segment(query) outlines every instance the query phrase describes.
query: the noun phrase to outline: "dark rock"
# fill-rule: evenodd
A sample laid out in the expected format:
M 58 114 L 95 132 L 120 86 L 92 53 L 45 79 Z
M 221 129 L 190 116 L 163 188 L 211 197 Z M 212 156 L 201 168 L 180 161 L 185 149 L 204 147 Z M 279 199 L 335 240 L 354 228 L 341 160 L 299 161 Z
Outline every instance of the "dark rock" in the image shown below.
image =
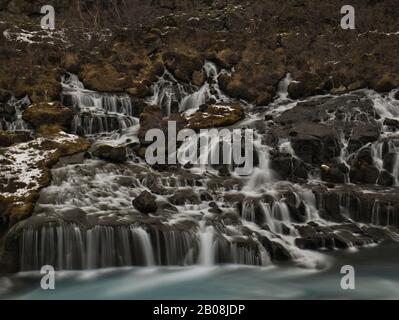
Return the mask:
M 213 199 L 212 195 L 207 191 L 206 190 L 202 190 L 200 193 L 200 197 L 201 201 L 212 201 Z
M 396 129 L 399 129 L 399 121 L 395 119 L 387 118 L 384 121 L 384 125 L 392 127 Z
M 377 181 L 377 185 L 378 184 L 382 186 L 387 187 L 392 186 L 395 182 L 395 180 L 393 176 L 388 172 L 384 170 L 382 171 L 381 171 Z
M 194 204 L 200 204 L 200 200 L 197 194 L 191 189 L 181 189 L 179 190 L 178 190 L 170 197 L 168 199 L 169 202 L 175 205 Z
M 303 72 L 305 73 L 301 74 L 297 81 L 293 81 L 288 88 L 288 92 L 291 98 L 296 99 L 302 98 L 322 93 L 325 88 L 325 82 L 316 74 L 308 72 Z
M 47 103 L 38 103 L 40 104 L 35 104 L 26 109 L 23 113 L 23 119 L 27 122 L 31 124 L 34 128 L 38 129 L 43 126 L 51 125 L 66 129 L 70 128 L 74 113 L 68 108 L 64 107 L 58 103 L 49 104 Z
M 100 145 L 98 145 L 93 152 L 93 155 L 107 161 L 118 163 L 123 163 L 127 161 L 126 147 L 122 146 Z
M 156 201 L 156 197 L 147 191 L 144 191 L 132 201 L 133 206 L 138 210 L 141 212 L 146 214 L 153 213 L 157 210 L 158 207 Z

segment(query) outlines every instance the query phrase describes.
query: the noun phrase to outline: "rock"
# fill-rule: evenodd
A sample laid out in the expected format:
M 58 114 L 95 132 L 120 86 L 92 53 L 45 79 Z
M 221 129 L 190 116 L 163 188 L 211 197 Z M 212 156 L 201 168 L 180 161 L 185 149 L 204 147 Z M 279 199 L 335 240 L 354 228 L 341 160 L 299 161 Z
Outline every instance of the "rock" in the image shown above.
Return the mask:
M 216 62 L 223 68 L 228 69 L 230 69 L 240 61 L 241 57 L 240 58 L 240 53 L 236 51 L 234 51 L 230 48 L 226 48 L 216 53 L 215 58 Z
M 193 84 L 197 86 L 201 86 L 205 83 L 206 79 L 206 76 L 204 71 L 202 70 L 199 71 L 197 70 L 193 72 L 192 80 L 192 84 Z
M 325 88 L 325 82 L 317 74 L 308 72 L 304 72 L 299 76 L 297 80 L 291 83 L 288 88 L 288 92 L 291 98 L 296 99 L 303 98 L 323 93 Z
M 354 163 L 351 167 L 350 172 L 350 176 L 351 182 L 360 183 L 372 184 L 376 184 L 379 177 L 380 173 L 378 169 L 371 165 L 364 164 L 358 163 Z
M 122 92 L 129 88 L 130 85 L 125 76 L 117 71 L 113 65 L 109 64 L 87 64 L 82 66 L 82 70 L 79 74 L 79 78 L 81 79 L 84 84 L 86 88 L 102 92 Z
M 370 123 L 366 123 L 357 123 L 353 125 L 352 130 L 352 134 L 349 141 L 348 148 L 349 152 L 353 152 L 368 143 L 377 141 L 380 136 L 380 127 L 376 124 Z
M 393 185 L 394 185 L 395 181 L 394 177 L 388 172 L 384 170 L 382 171 L 381 171 L 377 181 L 377 184 L 385 187 L 389 187 Z
M 201 201 L 212 201 L 213 199 L 212 195 L 207 191 L 206 190 L 202 190 L 200 193 L 200 197 Z
M 153 213 L 157 210 L 158 207 L 156 201 L 156 197 L 147 191 L 144 191 L 132 201 L 133 206 L 138 210 L 141 212 L 146 214 Z
M 16 111 L 14 106 L 11 106 L 6 103 L 0 103 L 0 117 L 10 122 L 14 120 L 15 119 Z
M 378 92 L 386 92 L 390 91 L 395 88 L 398 87 L 399 83 L 395 76 L 391 74 L 385 74 L 380 78 L 373 84 L 373 88 Z
M 344 171 L 342 167 L 333 165 L 329 165 L 331 166 L 328 166 L 328 170 L 322 168 L 321 173 L 321 177 L 323 181 L 337 183 L 345 183 L 345 174 L 349 172 Z
M 176 78 L 189 84 L 193 78 L 194 72 L 202 70 L 203 64 L 203 59 L 197 54 L 193 52 L 189 53 L 178 51 L 169 51 L 164 53 L 162 57 L 165 65 L 173 74 Z
M 148 145 L 152 143 L 153 142 L 146 142 L 145 140 L 145 136 L 147 132 L 151 129 L 157 128 L 159 129 L 161 127 L 162 117 L 160 108 L 156 106 L 146 106 L 140 116 L 140 127 L 139 131 L 138 136 L 140 140 L 141 144 Z
M 396 129 L 399 129 L 399 120 L 388 118 L 386 118 L 383 123 L 384 125 L 392 127 Z
M 244 115 L 243 108 L 239 105 L 212 105 L 207 107 L 204 111 L 199 111 L 190 116 L 186 118 L 188 123 L 185 127 L 197 130 L 195 129 L 203 129 L 208 128 L 223 127 L 235 124 L 242 119 Z
M 294 178 L 307 179 L 310 168 L 304 164 L 304 163 L 288 154 L 275 151 L 271 151 L 270 166 L 273 171 L 277 174 L 280 179 L 285 180 L 290 180 Z
M 78 74 L 80 71 L 80 62 L 77 54 L 73 52 L 66 52 L 62 58 L 61 61 L 61 66 L 66 70 L 69 72 L 76 74 Z
M 37 103 L 29 107 L 24 111 L 22 116 L 24 120 L 32 125 L 35 129 L 39 129 L 43 126 L 57 126 L 61 129 L 65 130 L 69 128 L 71 124 L 74 114 L 69 108 L 64 107 L 58 103 Z
M 33 209 L 33 205 L 39 195 L 40 189 L 49 185 L 51 181 L 51 177 L 50 168 L 62 157 L 82 152 L 88 149 L 90 145 L 87 141 L 79 137 L 60 132 L 47 136 L 40 136 L 34 139 L 9 146 L 2 149 L 0 157 L 0 164 L 2 169 L 0 173 L 0 203 L 6 207 L 6 214 L 9 218 L 10 226 L 30 215 Z M 23 161 L 18 161 L 18 159 L 23 159 Z
M 126 147 L 122 146 L 101 145 L 97 145 L 99 146 L 96 146 L 94 151 L 92 152 L 94 156 L 98 157 L 104 160 L 116 163 L 123 163 L 127 161 Z
M 168 199 L 169 202 L 175 205 L 194 204 L 200 204 L 201 202 L 197 194 L 191 189 L 181 189 L 179 190 L 178 190 L 170 197 Z
M 9 147 L 15 144 L 26 142 L 32 139 L 32 137 L 30 133 L 26 132 L 19 132 L 11 133 L 13 132 L 0 131 L 0 147 Z
M 386 154 L 385 154 L 383 158 L 383 168 L 386 170 L 390 172 L 393 172 L 394 168 L 394 166 L 396 163 L 397 158 L 397 154 L 393 152 L 391 152 Z
M 159 209 L 166 211 L 177 212 L 178 212 L 178 209 L 174 206 L 171 204 L 167 202 L 164 202 L 159 205 Z

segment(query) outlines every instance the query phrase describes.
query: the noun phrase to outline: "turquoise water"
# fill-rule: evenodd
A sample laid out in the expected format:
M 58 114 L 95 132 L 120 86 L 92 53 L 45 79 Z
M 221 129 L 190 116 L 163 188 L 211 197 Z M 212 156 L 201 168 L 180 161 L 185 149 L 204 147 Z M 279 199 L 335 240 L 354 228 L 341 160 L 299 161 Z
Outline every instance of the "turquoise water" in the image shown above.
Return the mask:
M 56 272 L 56 290 L 43 291 L 40 287 L 40 273 L 27 273 L 0 279 L 0 297 L 8 299 L 399 299 L 399 245 L 393 244 L 388 246 L 363 249 L 356 252 L 337 252 L 326 256 L 324 269 L 320 270 L 313 270 L 298 268 L 291 266 L 274 266 L 265 268 L 238 266 L 193 267 L 181 268 L 172 267 L 107 269 L 98 271 L 64 272 Z M 347 264 L 352 265 L 356 270 L 355 290 L 343 290 L 340 285 L 341 279 L 340 268 Z

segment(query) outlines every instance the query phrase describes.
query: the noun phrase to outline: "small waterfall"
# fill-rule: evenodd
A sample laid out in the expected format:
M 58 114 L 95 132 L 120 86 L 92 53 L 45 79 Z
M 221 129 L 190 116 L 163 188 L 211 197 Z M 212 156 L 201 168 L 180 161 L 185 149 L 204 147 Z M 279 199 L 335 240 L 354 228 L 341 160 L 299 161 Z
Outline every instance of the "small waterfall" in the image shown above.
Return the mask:
M 279 100 L 283 101 L 288 99 L 288 88 L 291 83 L 293 80 L 290 73 L 288 73 L 285 78 L 284 78 L 279 82 L 278 87 L 277 93 L 278 97 Z
M 214 230 L 212 226 L 207 226 L 206 227 L 205 222 L 201 222 L 200 225 L 200 247 L 199 260 L 199 264 L 205 266 L 210 266 L 214 265 L 215 261 L 215 257 Z
M 153 95 L 147 100 L 148 104 L 160 106 L 164 116 L 167 117 L 172 113 L 183 112 L 187 115 L 194 113 L 201 106 L 212 100 L 216 103 L 227 103 L 231 101 L 227 96 L 223 94 L 218 85 L 218 78 L 219 74 L 215 65 L 210 62 L 205 62 L 203 69 L 207 77 L 207 81 L 199 88 L 190 84 L 180 84 L 169 71 L 165 70 L 163 76 L 159 78 L 158 82 L 152 86 Z
M 341 149 L 339 158 L 339 162 L 344 164 L 347 169 L 347 173 L 344 174 L 345 184 L 350 184 L 350 175 L 349 177 L 350 165 L 348 164 L 348 160 L 350 156 L 348 149 L 350 138 L 348 139 L 346 139 L 344 132 L 341 131 L 339 136 L 340 138 Z
M 256 191 L 260 188 L 263 188 L 274 181 L 274 174 L 270 166 L 270 147 L 266 145 L 262 144 L 261 140 L 262 136 L 257 133 L 255 134 L 254 145 L 255 149 L 258 154 L 259 162 L 259 166 L 255 167 L 252 174 L 246 184 L 244 190 L 251 192 Z
M 30 131 L 29 125 L 22 119 L 22 111 L 28 107 L 31 103 L 27 95 L 25 97 L 19 100 L 12 96 L 6 104 L 5 103 L 5 108 L 9 110 L 7 114 L 2 115 L 0 112 L 0 130 L 15 132 L 18 131 Z
M 88 136 L 111 133 L 117 131 L 122 131 L 138 124 L 137 113 L 129 96 L 125 94 L 120 94 L 100 93 L 84 89 L 83 85 L 79 80 L 77 76 L 72 74 L 66 74 L 62 79 L 63 92 L 62 93 L 62 101 L 64 105 L 72 109 L 77 113 L 74 118 L 72 125 L 72 132 L 82 135 Z

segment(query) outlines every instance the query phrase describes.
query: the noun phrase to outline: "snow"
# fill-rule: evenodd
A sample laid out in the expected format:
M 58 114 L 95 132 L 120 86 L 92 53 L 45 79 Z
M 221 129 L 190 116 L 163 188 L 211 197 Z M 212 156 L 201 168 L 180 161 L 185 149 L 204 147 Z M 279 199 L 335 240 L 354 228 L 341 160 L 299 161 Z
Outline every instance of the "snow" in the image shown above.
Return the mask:
M 6 148 L 2 149 L 3 151 L 0 155 L 0 162 L 2 162 L 0 174 L 0 183 L 3 183 L 2 188 L 7 188 L 11 181 L 14 184 L 23 184 L 23 187 L 17 188 L 16 192 L 7 192 L 0 194 L 4 197 L 14 197 L 19 198 L 28 196 L 34 191 L 38 191 L 40 188 L 40 180 L 43 176 L 44 172 L 40 165 L 42 161 L 48 160 L 51 155 L 57 151 L 56 149 L 52 150 L 42 150 L 41 145 L 49 139 L 42 138 L 38 138 L 28 142 L 22 143 Z M 62 132 L 51 141 L 58 143 L 73 142 L 77 140 L 77 136 L 72 135 Z

